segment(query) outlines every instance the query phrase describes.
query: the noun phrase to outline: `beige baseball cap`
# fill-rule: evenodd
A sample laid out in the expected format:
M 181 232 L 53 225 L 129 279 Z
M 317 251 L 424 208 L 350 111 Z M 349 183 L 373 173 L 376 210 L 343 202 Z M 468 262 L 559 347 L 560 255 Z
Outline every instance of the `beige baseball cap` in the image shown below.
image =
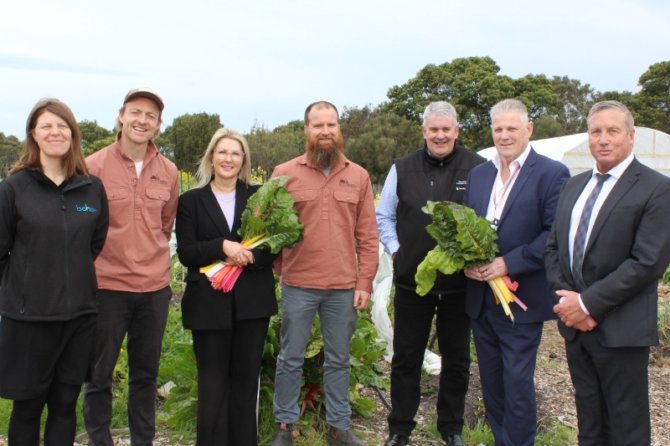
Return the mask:
M 164 108 L 164 104 L 160 96 L 155 92 L 149 88 L 143 87 L 145 88 L 137 88 L 129 91 L 125 98 L 124 103 L 125 104 L 131 100 L 140 97 L 144 97 L 153 100 L 158 106 L 161 112 L 162 112 Z

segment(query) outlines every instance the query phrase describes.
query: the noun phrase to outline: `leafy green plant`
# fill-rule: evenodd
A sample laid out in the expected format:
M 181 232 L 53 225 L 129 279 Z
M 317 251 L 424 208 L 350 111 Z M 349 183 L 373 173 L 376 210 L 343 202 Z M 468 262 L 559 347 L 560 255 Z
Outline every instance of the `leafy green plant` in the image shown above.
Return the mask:
M 669 264 L 661 279 L 659 280 L 663 283 L 667 285 L 670 285 L 670 266 Z
M 452 274 L 465 268 L 473 268 L 487 262 L 492 262 L 499 249 L 496 240 L 498 235 L 486 219 L 478 217 L 472 209 L 450 202 L 438 203 L 430 201 L 422 208 L 423 212 L 432 216 L 433 223 L 427 226 L 426 230 L 437 242 L 437 246 L 427 254 L 425 258 L 418 267 L 415 278 L 417 285 L 417 293 L 421 295 L 427 294 L 433 286 L 436 279 L 436 274 L 438 270 L 444 274 Z
M 159 383 L 171 381 L 176 385 L 171 390 L 163 408 L 167 411 L 172 411 L 172 416 L 167 420 L 167 424 L 175 429 L 194 430 L 197 417 L 197 365 L 191 342 L 182 339 L 171 343 L 171 359 L 164 357 L 160 371 Z M 373 415 L 376 407 L 374 402 L 360 395 L 358 385 L 375 386 L 385 389 L 390 389 L 390 379 L 379 376 L 382 370 L 376 362 L 386 349 L 386 342 L 377 342 L 377 333 L 369 318 L 369 313 L 360 311 L 355 332 L 350 345 L 350 358 L 351 370 L 349 391 L 350 403 L 353 412 L 368 417 Z M 304 374 L 300 396 L 298 402 L 303 412 L 298 427 L 302 432 L 316 435 L 323 426 L 321 413 L 325 403 L 325 396 L 323 392 L 323 364 L 324 360 L 323 341 L 320 329 L 320 322 L 317 316 L 309 339 L 303 367 Z M 275 429 L 272 407 L 276 361 L 280 349 L 281 313 L 272 317 L 265 341 L 261 371 L 260 404 L 261 424 L 259 428 L 260 437 L 271 436 Z M 171 317 L 178 318 L 177 312 L 171 309 Z M 279 301 L 279 288 L 277 288 L 277 298 Z

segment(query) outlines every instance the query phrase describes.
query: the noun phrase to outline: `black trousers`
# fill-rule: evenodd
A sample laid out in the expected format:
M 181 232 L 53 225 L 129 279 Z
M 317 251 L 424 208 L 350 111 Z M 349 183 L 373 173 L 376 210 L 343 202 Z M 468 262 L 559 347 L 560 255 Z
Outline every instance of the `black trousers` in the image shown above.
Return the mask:
M 172 292 L 169 286 L 161 290 L 147 293 L 136 293 L 105 290 L 98 290 L 99 310 L 97 335 L 91 380 L 85 383 L 83 408 L 84 420 L 89 437 L 89 445 L 102 446 L 113 446 L 110 430 L 112 410 L 112 385 L 113 373 L 124 337 L 128 334 L 127 344 L 129 369 L 128 421 L 132 446 L 150 446 L 155 436 L 156 379 L 158 375 L 162 340 L 166 325 Z
M 463 427 L 464 408 L 469 379 L 470 353 L 470 319 L 465 312 L 465 292 L 451 295 L 443 295 L 441 299 L 429 295 L 420 296 L 413 292 L 396 287 L 394 337 L 393 344 L 394 352 L 391 375 L 391 385 L 392 411 L 388 418 L 390 433 L 409 436 L 416 425 L 414 420 L 420 401 L 421 368 L 428 342 L 433 317 L 437 306 L 437 331 L 442 365 L 437 405 L 437 427 L 443 438 L 450 435 L 461 434 Z
M 579 432 L 578 437 L 580 446 L 630 446 L 649 445 L 651 441 L 651 431 L 648 386 L 648 371 L 649 347 L 630 347 L 612 348 L 601 345 L 596 329 L 590 332 L 578 332 L 573 341 L 566 341 L 566 352 L 572 381 L 576 391 L 575 397 L 577 410 Z
M 196 354 L 198 373 L 198 401 L 197 446 L 257 446 L 256 408 L 262 355 L 270 317 L 248 320 L 234 321 L 232 330 L 193 330 L 194 349 Z

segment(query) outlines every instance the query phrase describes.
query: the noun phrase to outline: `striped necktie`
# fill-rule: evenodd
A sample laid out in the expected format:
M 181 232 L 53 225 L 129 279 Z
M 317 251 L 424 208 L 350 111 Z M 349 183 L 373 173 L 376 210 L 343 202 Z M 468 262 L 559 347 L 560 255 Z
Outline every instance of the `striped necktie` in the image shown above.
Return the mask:
M 583 292 L 586 288 L 582 275 L 586 238 L 594 205 L 602 189 L 604 182 L 611 176 L 611 174 L 596 174 L 597 184 L 589 196 L 586 202 L 581 215 L 577 231 L 575 235 L 573 250 L 572 273 L 576 288 L 579 293 Z

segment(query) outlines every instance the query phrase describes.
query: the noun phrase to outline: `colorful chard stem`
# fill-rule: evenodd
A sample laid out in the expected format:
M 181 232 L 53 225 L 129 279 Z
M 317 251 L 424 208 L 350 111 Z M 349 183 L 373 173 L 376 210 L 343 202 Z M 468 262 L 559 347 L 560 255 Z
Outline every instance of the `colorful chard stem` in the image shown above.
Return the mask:
M 242 271 L 245 267 L 239 267 L 236 265 L 226 265 L 221 268 L 220 267 L 224 262 L 216 262 L 216 263 L 200 268 L 200 272 L 208 275 L 212 288 L 216 290 L 221 290 L 228 293 L 233 287 Z M 243 246 L 251 247 L 263 237 L 267 234 L 263 233 L 247 241 L 242 242 Z M 220 268 L 219 270 L 210 275 L 208 271 L 216 268 Z M 260 209 L 259 207 L 258 213 L 260 213 Z
M 508 275 L 487 281 L 491 287 L 495 297 L 497 304 L 501 304 L 506 315 L 510 317 L 513 322 L 516 320 L 509 306 L 510 303 L 514 302 L 525 311 L 529 308 L 509 290 L 516 291 L 518 287 L 518 282 L 512 282 Z

